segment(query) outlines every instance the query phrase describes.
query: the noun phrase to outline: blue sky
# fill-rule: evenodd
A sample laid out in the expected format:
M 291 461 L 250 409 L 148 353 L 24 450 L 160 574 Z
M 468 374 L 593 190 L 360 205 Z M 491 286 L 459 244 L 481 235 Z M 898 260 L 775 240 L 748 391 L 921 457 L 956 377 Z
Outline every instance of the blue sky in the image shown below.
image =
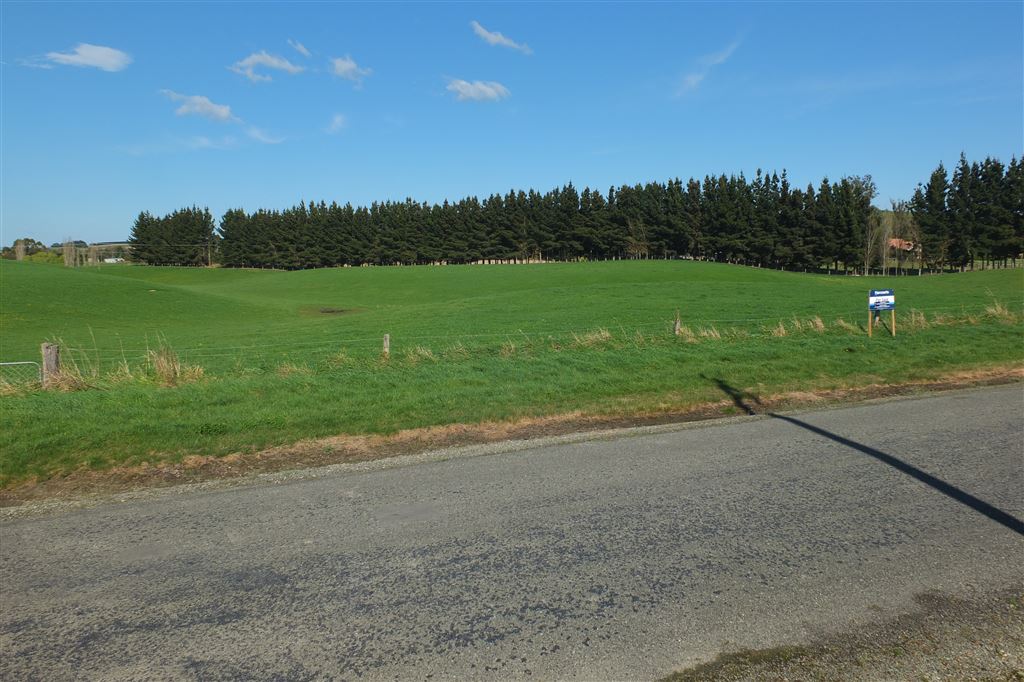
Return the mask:
M 227 208 L 282 208 L 308 199 L 358 203 L 409 197 L 430 201 L 533 187 L 545 191 L 568 181 L 605 190 L 612 184 L 786 167 L 794 184 L 869 172 L 879 187 L 878 205 L 909 196 L 940 160 L 952 166 L 962 150 L 971 158 L 1020 156 L 1024 147 L 1024 3 L 602 3 L 528 4 L 0 3 L 2 82 L 2 243 L 27 235 L 49 243 L 70 237 L 93 241 L 125 238 L 139 210 L 165 213 L 184 205 L 207 205 L 219 217 Z

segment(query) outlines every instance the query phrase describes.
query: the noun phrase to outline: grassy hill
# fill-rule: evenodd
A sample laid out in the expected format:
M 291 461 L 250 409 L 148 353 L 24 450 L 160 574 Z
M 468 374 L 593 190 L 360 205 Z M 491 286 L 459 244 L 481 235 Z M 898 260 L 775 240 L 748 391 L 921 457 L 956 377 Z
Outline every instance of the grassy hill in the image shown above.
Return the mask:
M 383 333 L 391 334 L 395 349 L 423 346 L 434 348 L 457 342 L 473 346 L 496 344 L 525 335 L 562 337 L 603 327 L 612 332 L 663 332 L 670 328 L 675 309 L 680 309 L 685 324 L 755 329 L 782 319 L 819 317 L 830 322 L 839 317 L 864 325 L 867 288 L 897 286 L 901 313 L 913 307 L 926 313 L 980 312 L 995 299 L 1020 306 L 1022 271 L 990 271 L 959 276 L 888 278 L 824 277 L 686 261 L 613 262 L 519 266 L 478 266 L 328 269 L 297 272 L 118 266 L 76 269 L 2 262 L 4 331 L 0 355 L 5 359 L 36 359 L 41 341 L 57 339 L 107 363 L 138 358 L 161 337 L 187 359 L 195 359 L 212 371 L 231 366 L 237 361 L 311 360 L 344 347 L 351 352 L 377 352 Z
M 631 412 L 672 408 L 721 397 L 714 379 L 763 391 L 844 386 L 936 376 L 944 371 L 1021 362 L 1023 273 L 1013 270 L 902 278 L 827 277 L 686 261 L 610 262 L 569 264 L 330 269 L 298 272 L 111 266 L 77 269 L 2 261 L 0 265 L 0 361 L 37 359 L 40 341 L 58 339 L 87 389 L 64 393 L 9 388 L 0 401 L 0 484 L 63 473 L 84 465 L 97 467 L 202 454 L 218 455 L 340 433 L 382 433 L 403 428 L 567 412 Z M 867 289 L 896 289 L 900 335 L 865 337 Z M 146 351 L 166 344 L 184 366 L 192 366 L 191 382 L 158 376 Z M 392 338 L 391 360 L 380 361 L 381 335 Z M 680 309 L 685 335 L 671 334 L 675 309 Z

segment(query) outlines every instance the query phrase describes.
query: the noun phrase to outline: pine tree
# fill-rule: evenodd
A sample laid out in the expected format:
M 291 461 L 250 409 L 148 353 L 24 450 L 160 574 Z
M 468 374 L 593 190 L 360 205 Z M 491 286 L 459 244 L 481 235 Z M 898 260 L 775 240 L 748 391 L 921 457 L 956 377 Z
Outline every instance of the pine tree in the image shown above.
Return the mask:
M 929 265 L 940 269 L 944 268 L 948 260 L 950 239 L 949 216 L 947 212 L 946 199 L 948 192 L 948 182 L 946 170 L 941 162 L 925 184 L 917 189 L 911 203 L 911 210 L 920 230 L 921 236 L 922 258 Z

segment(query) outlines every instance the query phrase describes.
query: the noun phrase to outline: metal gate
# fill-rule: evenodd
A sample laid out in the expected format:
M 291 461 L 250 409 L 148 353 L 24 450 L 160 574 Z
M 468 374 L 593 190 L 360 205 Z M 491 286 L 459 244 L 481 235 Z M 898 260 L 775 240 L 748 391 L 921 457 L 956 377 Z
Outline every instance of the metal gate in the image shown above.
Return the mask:
M 42 369 L 40 363 L 31 361 L 17 361 L 13 362 L 0 362 L 0 382 L 11 384 L 22 384 L 38 382 L 42 383 Z

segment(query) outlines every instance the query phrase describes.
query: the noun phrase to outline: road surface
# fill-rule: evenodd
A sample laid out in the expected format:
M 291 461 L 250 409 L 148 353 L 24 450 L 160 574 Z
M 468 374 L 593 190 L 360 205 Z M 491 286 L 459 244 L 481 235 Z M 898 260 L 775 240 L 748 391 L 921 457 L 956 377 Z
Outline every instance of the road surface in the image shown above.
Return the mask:
M 639 429 L 572 442 L 367 471 L 338 470 L 327 475 L 210 491 L 159 491 L 146 498 L 2 520 L 0 528 L 0 679 L 118 679 L 648 679 L 740 647 L 759 648 L 793 644 L 912 610 L 922 592 L 956 595 L 1024 586 L 1024 419 L 1024 391 L 1016 385 L 779 416 L 761 416 L 720 423 Z

